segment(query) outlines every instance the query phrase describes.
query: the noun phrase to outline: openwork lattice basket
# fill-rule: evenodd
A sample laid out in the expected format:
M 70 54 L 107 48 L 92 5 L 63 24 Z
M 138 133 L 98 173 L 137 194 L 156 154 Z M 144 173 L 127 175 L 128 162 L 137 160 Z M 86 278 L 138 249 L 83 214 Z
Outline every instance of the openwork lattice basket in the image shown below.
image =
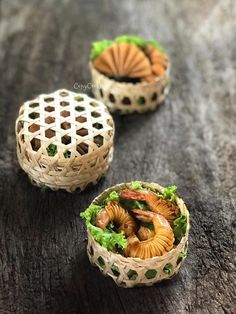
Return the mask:
M 163 103 L 169 91 L 170 84 L 169 75 L 170 64 L 169 64 L 164 76 L 158 78 L 154 81 L 149 83 L 145 82 L 137 83 L 130 83 L 118 82 L 114 80 L 109 78 L 96 70 L 90 62 L 90 67 L 92 79 L 92 87 L 95 98 L 104 102 L 109 109 L 110 112 L 116 112 L 122 114 L 128 114 L 136 112 L 141 113 L 148 111 L 152 111 L 156 109 L 161 103 Z
M 87 251 L 90 262 L 94 265 L 98 267 L 103 274 L 111 277 L 118 286 L 129 288 L 136 286 L 150 286 L 160 281 L 172 278 L 173 276 L 177 274 L 186 256 L 188 245 L 188 236 L 190 227 L 189 220 L 189 213 L 182 199 L 181 200 L 178 196 L 176 200 L 181 213 L 186 214 L 187 216 L 187 227 L 185 236 L 181 240 L 181 242 L 170 251 L 164 255 L 146 259 L 126 257 L 116 253 L 110 252 L 105 248 L 101 246 L 98 242 L 97 243 L 87 229 L 88 239 Z M 127 183 L 121 183 L 106 190 L 96 198 L 94 199 L 93 204 L 98 204 L 114 190 L 119 191 L 127 187 Z M 156 190 L 163 191 L 164 188 L 155 183 L 151 183 L 141 182 L 143 187 L 149 187 Z
M 38 186 L 46 186 L 54 190 L 60 189 L 64 189 L 71 192 L 77 189 L 83 190 L 90 183 L 95 184 L 106 172 L 112 159 L 113 151 L 113 144 L 114 126 L 112 118 L 104 104 L 91 98 L 84 94 L 79 94 L 66 90 L 59 90 L 53 93 L 40 95 L 33 100 L 25 102 L 21 107 L 16 123 L 17 156 L 21 167 L 26 172 L 33 183 Z

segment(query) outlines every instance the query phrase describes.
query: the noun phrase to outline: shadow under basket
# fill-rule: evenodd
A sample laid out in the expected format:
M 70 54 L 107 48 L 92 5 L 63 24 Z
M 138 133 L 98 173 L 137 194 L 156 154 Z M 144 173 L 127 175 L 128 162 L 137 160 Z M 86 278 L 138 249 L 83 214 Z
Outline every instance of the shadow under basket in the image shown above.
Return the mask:
M 126 288 L 146 286 L 150 286 L 160 281 L 170 279 L 177 274 L 186 256 L 188 245 L 188 236 L 190 227 L 189 218 L 189 213 L 182 199 L 177 196 L 176 201 L 181 213 L 186 214 L 187 216 L 187 227 L 185 236 L 181 239 L 180 243 L 173 248 L 173 249 L 162 256 L 158 256 L 146 259 L 126 257 L 120 254 L 114 253 L 109 251 L 96 242 L 88 230 L 88 240 L 87 251 L 90 262 L 95 266 L 97 266 L 103 274 L 112 278 L 118 286 Z M 101 202 L 105 198 L 114 190 L 119 191 L 127 187 L 128 183 L 122 183 L 109 188 L 97 197 L 96 197 L 92 203 L 97 204 Z M 151 188 L 162 192 L 164 188 L 155 183 L 141 182 L 142 186 Z
M 53 190 L 64 189 L 70 192 L 77 190 L 84 190 L 88 184 L 96 184 L 100 178 L 106 174 L 113 156 L 113 147 L 114 125 L 112 118 L 104 104 L 91 98 L 84 94 L 79 94 L 63 89 L 50 94 L 44 94 L 40 95 L 34 100 L 25 102 L 20 108 L 19 115 L 16 121 L 16 129 L 17 155 L 19 163 L 22 168 L 28 175 L 32 183 L 40 187 L 48 187 Z
M 92 63 L 90 63 L 90 68 L 92 79 L 92 88 L 94 96 L 97 100 L 103 101 L 108 108 L 110 112 L 115 113 L 124 114 L 139 113 L 143 113 L 148 111 L 152 111 L 156 110 L 159 105 L 163 103 L 169 91 L 170 83 L 169 76 L 170 68 L 170 64 L 168 67 L 163 77 L 159 77 L 154 81 L 149 83 L 145 82 L 135 83 L 118 82 L 106 76 L 99 72 L 94 68 Z

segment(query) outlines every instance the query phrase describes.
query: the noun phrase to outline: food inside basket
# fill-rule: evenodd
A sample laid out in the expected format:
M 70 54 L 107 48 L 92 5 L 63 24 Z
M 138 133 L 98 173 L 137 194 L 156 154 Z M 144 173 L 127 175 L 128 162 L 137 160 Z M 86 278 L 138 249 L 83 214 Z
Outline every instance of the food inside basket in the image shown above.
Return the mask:
M 121 254 L 127 257 L 137 257 L 143 259 L 164 255 L 175 247 L 186 233 L 187 225 L 187 214 L 183 213 L 179 208 L 176 201 L 176 186 L 171 186 L 159 191 L 143 185 L 138 181 L 129 183 L 121 189 L 120 187 L 116 188 L 98 202 L 92 203 L 85 211 L 81 213 L 81 217 L 85 218 L 88 230 L 95 240 L 109 251 Z
M 116 37 L 114 40 L 103 40 L 93 43 L 90 58 L 95 69 L 101 73 L 102 73 L 110 78 L 120 82 L 130 82 L 134 83 L 143 82 L 151 82 L 164 75 L 167 69 L 169 61 L 163 49 L 157 41 L 147 41 L 140 37 L 131 35 L 124 35 Z

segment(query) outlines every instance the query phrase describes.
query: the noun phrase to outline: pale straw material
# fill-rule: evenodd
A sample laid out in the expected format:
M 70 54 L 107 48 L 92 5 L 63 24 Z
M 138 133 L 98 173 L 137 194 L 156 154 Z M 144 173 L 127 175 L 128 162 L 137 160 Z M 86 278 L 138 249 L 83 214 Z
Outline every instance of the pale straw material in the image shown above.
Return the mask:
M 112 278 L 118 286 L 129 288 L 136 286 L 150 286 L 160 281 L 172 278 L 178 272 L 183 261 L 181 257 L 180 253 L 187 253 L 189 227 L 190 229 L 189 218 L 189 213 L 182 199 L 177 196 L 177 204 L 181 212 L 187 214 L 187 228 L 186 235 L 182 238 L 181 242 L 170 251 L 164 255 L 151 258 L 145 260 L 138 258 L 125 257 L 119 254 L 108 251 L 97 242 L 96 242 L 88 231 L 88 242 L 87 251 L 90 262 L 94 265 L 98 267 L 103 274 L 112 277 Z M 122 183 L 110 188 L 106 190 L 95 199 L 93 203 L 97 204 L 107 196 L 113 190 L 119 191 L 120 190 L 129 187 L 129 183 Z M 157 190 L 162 191 L 164 188 L 155 183 L 151 183 L 141 182 L 144 187 L 150 187 Z M 165 269 L 166 264 L 169 266 L 170 272 L 166 274 Z
M 158 78 L 154 81 L 150 83 L 144 82 L 133 84 L 135 83 L 130 83 L 118 82 L 112 79 L 111 79 L 99 72 L 94 68 L 92 63 L 90 63 L 90 67 L 92 79 L 92 87 L 95 98 L 104 102 L 109 109 L 110 112 L 116 112 L 122 114 L 128 114 L 136 112 L 141 113 L 148 111 L 152 111 L 156 109 L 161 103 L 163 103 L 169 91 L 170 84 L 169 75 L 170 64 L 169 64 L 164 76 Z
M 113 147 L 114 125 L 112 118 L 104 104 L 91 98 L 84 94 L 79 94 L 63 89 L 50 94 L 43 94 L 31 101 L 27 101 L 21 106 L 16 123 L 17 156 L 21 167 L 27 173 L 33 184 L 41 187 L 46 186 L 54 190 L 60 189 L 64 189 L 71 192 L 77 189 L 84 190 L 88 184 L 95 184 L 107 171 L 113 155 Z

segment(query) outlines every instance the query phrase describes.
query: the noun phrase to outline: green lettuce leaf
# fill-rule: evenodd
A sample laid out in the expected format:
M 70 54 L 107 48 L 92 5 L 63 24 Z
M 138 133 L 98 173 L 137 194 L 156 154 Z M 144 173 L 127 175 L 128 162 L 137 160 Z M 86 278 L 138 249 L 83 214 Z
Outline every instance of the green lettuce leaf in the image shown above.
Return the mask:
M 185 214 L 181 214 L 181 216 L 174 220 L 174 230 L 173 228 L 175 239 L 175 244 L 178 244 L 181 240 L 184 235 L 185 235 L 187 227 L 187 215 Z
M 95 223 L 97 213 L 99 212 L 102 207 L 98 205 L 92 204 L 85 211 L 80 214 L 81 217 L 85 219 L 87 228 L 93 237 L 100 245 L 104 247 L 109 251 L 114 251 L 117 247 L 121 249 L 123 249 L 127 247 L 128 243 L 123 232 L 121 233 L 116 233 L 116 232 L 105 229 L 104 230 L 94 225 Z
M 112 42 L 114 41 L 105 39 L 97 42 L 93 42 L 92 45 L 92 47 L 90 55 L 90 60 L 94 60 L 96 58 L 106 49 L 114 43 Z
M 109 202 L 110 201 L 119 201 L 119 196 L 117 192 L 116 191 L 112 191 L 108 196 L 108 197 L 104 199 L 104 202 L 105 204 Z
M 174 185 L 170 186 L 169 186 L 165 188 L 164 189 L 160 196 L 162 198 L 166 200 L 168 200 L 172 202 L 175 202 L 176 200 L 176 195 L 177 187 Z
M 128 43 L 133 44 L 136 46 L 140 47 L 144 47 L 145 43 L 144 39 L 141 38 L 141 37 L 133 35 L 121 35 L 117 37 L 116 36 L 115 41 L 116 43 L 120 43 L 124 42 Z
M 133 190 L 142 190 L 143 188 L 140 182 L 141 181 L 132 181 L 131 183 L 131 187 L 129 187 Z

